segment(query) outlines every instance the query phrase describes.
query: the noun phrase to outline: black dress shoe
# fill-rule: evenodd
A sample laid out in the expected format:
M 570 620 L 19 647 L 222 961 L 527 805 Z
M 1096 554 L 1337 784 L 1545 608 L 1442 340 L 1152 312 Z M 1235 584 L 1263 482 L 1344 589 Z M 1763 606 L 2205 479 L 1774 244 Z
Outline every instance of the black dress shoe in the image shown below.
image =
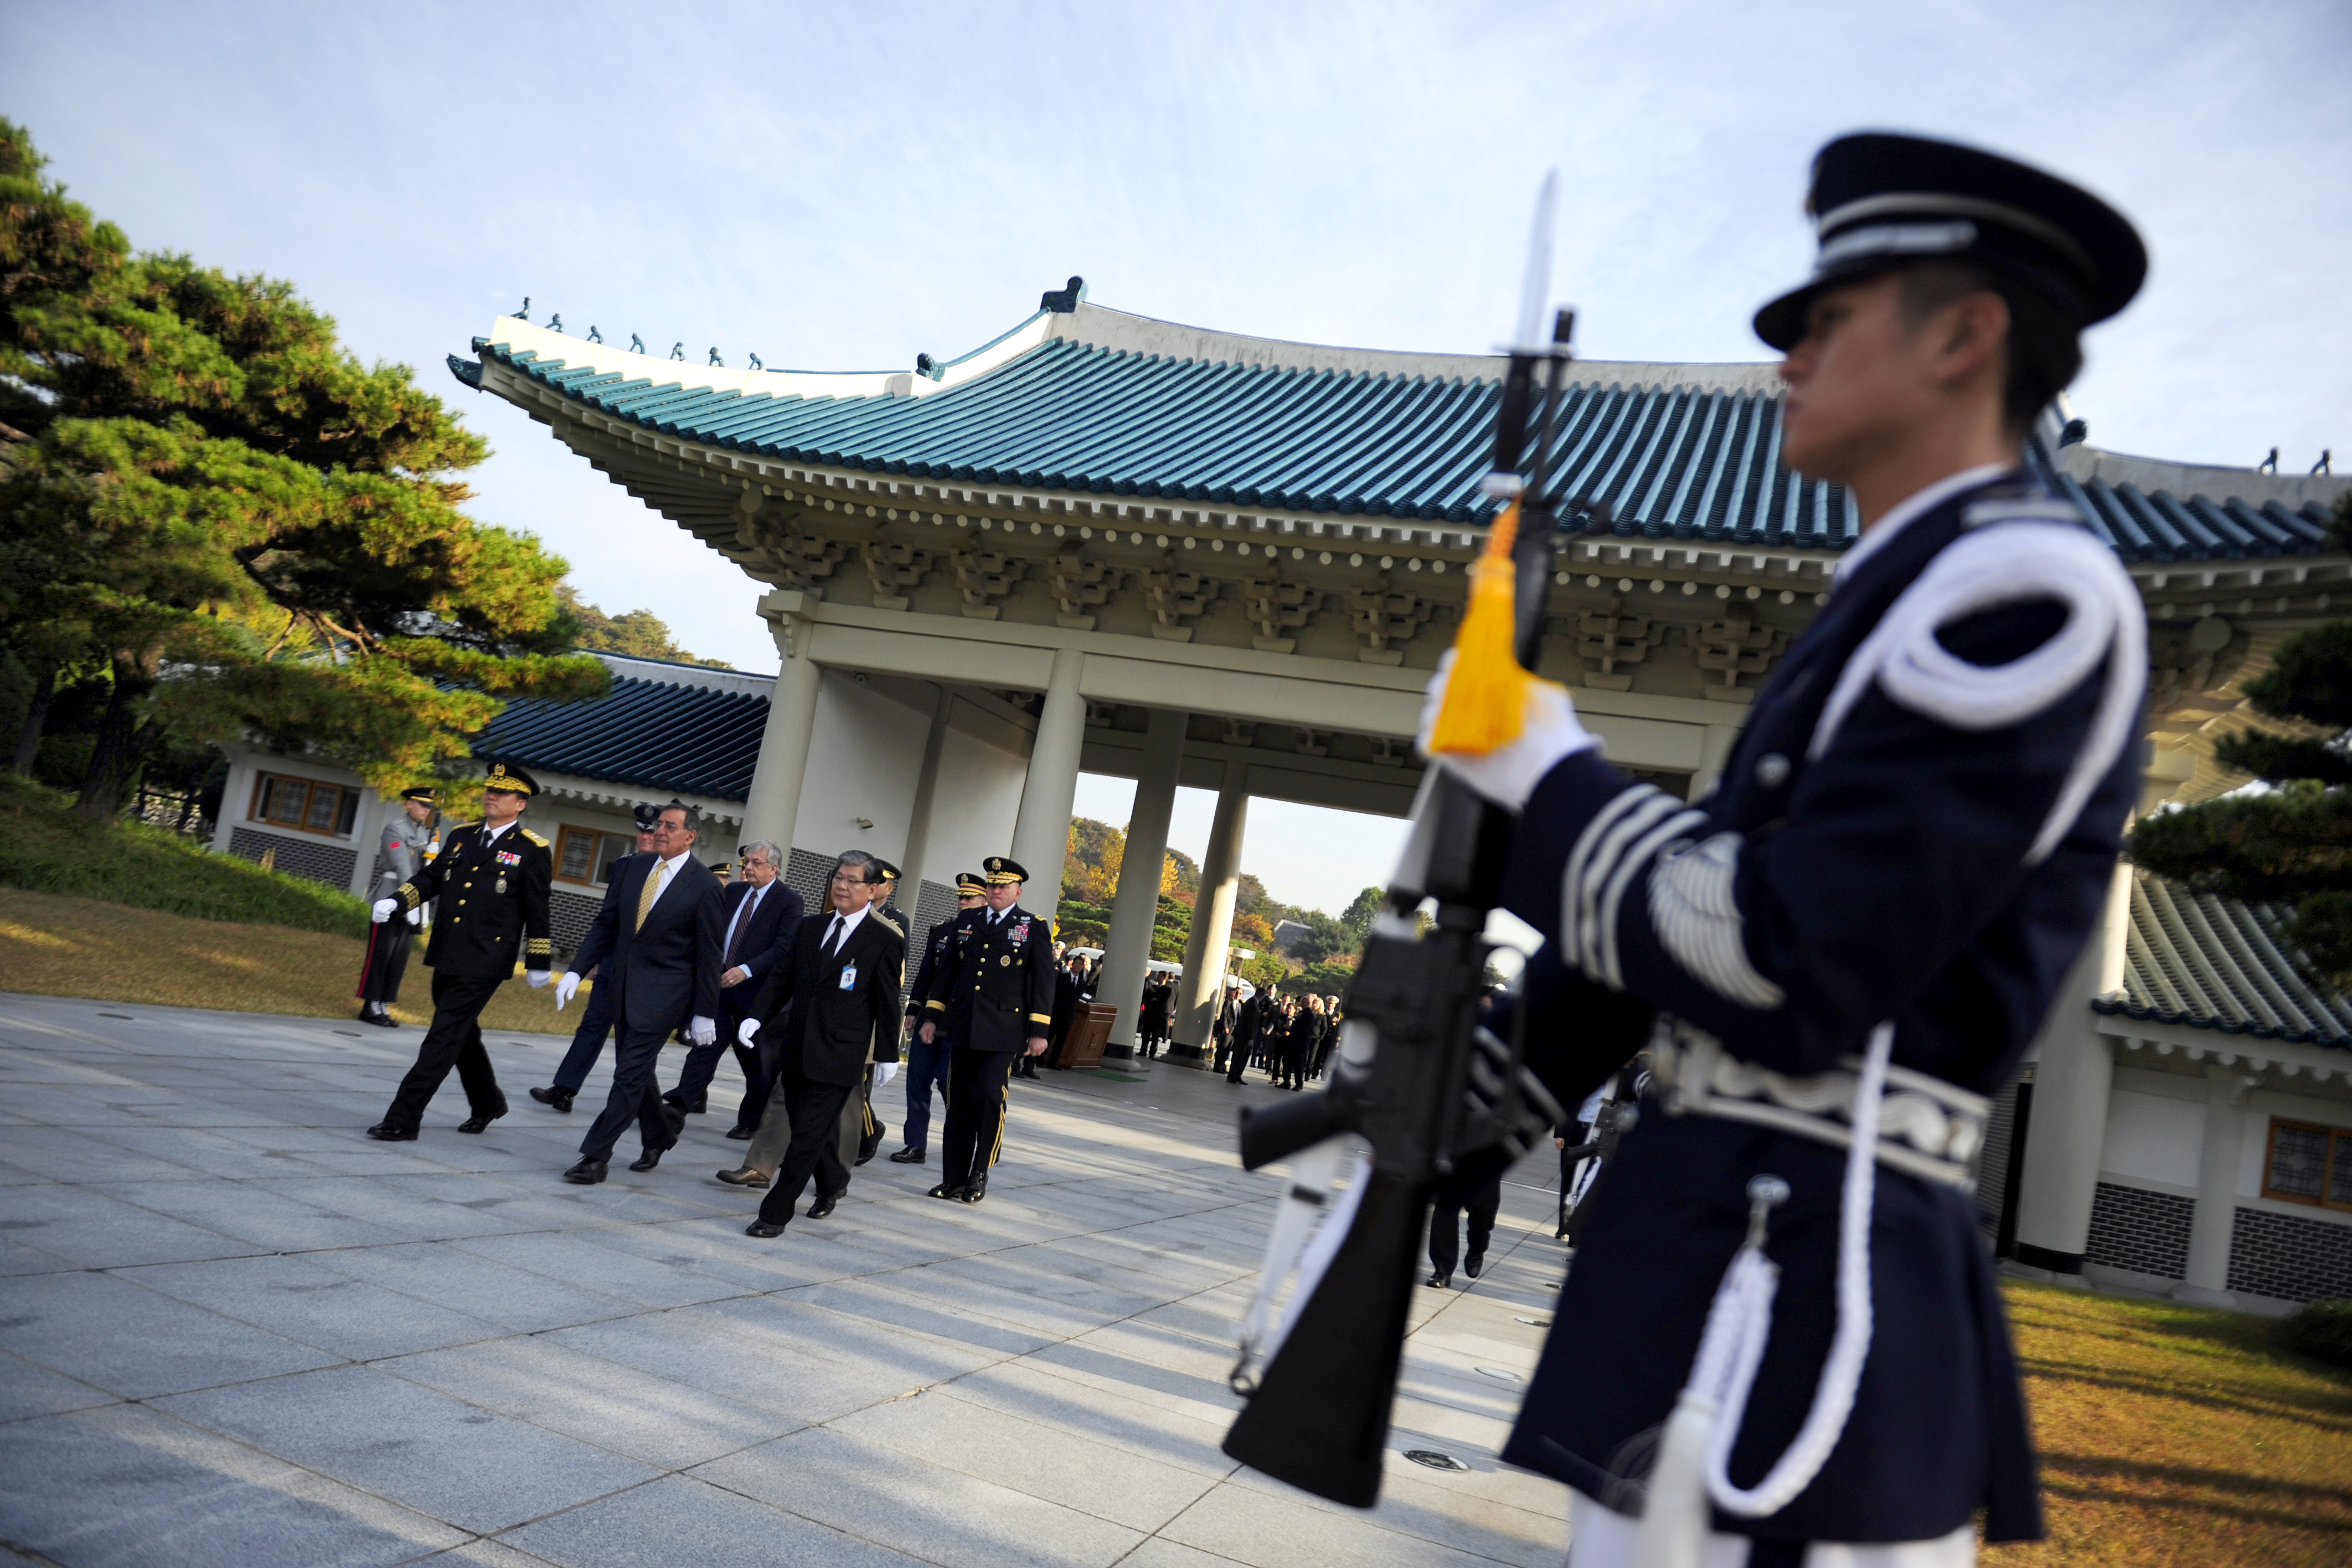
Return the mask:
M 366 1129 L 367 1137 L 382 1141 L 415 1141 L 419 1135 L 415 1128 L 403 1128 L 386 1121 Z
M 1429 1287 L 1442 1289 L 1450 1289 L 1451 1277 L 1450 1272 L 1433 1271 L 1425 1283 Z
M 372 1004 L 360 1012 L 357 1021 L 380 1026 L 391 1027 L 397 1026 L 397 1023 L 388 1013 Z
M 686 1112 L 676 1104 L 665 1101 L 661 1108 L 661 1113 L 670 1137 L 670 1141 L 673 1145 L 682 1134 L 686 1120 Z
M 773 1238 L 784 1233 L 785 1226 L 759 1219 L 746 1227 L 745 1234 L 753 1237 L 764 1239 Z
M 644 1150 L 639 1158 L 630 1163 L 629 1169 L 635 1172 L 648 1172 L 657 1167 L 661 1155 L 669 1145 L 660 1147 L 653 1147 Z
M 984 1198 L 987 1188 L 987 1178 L 984 1171 L 961 1189 L 956 1195 L 959 1200 L 966 1204 L 977 1204 Z
M 751 1189 L 762 1189 L 771 1185 L 772 1177 L 749 1166 L 716 1173 L 716 1179 L 729 1185 Z
M 725 1135 L 727 1139 L 733 1141 L 750 1141 L 755 1134 L 756 1129 L 737 1127 L 730 1130 Z
M 811 1220 L 821 1219 L 835 1212 L 837 1205 L 837 1195 L 824 1195 L 820 1194 L 807 1211 L 806 1217 Z
M 928 1196 L 938 1199 L 952 1199 L 961 1197 L 962 1188 L 944 1182 L 929 1190 Z
M 576 1091 L 558 1086 L 541 1088 L 531 1088 L 529 1092 L 532 1100 L 550 1106 L 559 1112 L 567 1113 L 571 1111 Z
M 1465 1271 L 1469 1278 L 1475 1279 L 1481 1276 L 1484 1263 L 1484 1253 L 1471 1253 L 1465 1258 L 1464 1265 Z
M 606 1179 L 608 1166 L 606 1161 L 584 1157 L 563 1173 L 563 1180 L 579 1184 L 596 1184 Z
M 485 1115 L 478 1114 L 460 1124 L 457 1130 L 460 1133 L 478 1134 L 486 1131 L 492 1122 L 507 1114 L 509 1107 L 502 1103 L 496 1110 Z
M 891 1162 L 905 1164 L 923 1164 L 926 1161 L 926 1149 L 909 1146 L 887 1157 Z

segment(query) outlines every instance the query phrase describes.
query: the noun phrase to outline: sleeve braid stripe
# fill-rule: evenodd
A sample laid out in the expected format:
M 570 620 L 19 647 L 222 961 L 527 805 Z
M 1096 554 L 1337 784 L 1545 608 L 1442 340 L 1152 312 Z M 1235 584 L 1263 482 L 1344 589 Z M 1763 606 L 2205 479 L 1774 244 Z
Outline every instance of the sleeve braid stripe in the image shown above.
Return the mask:
M 1618 917 L 1625 894 L 1634 879 L 1668 842 L 1705 823 L 1705 814 L 1695 810 L 1682 810 L 1650 830 L 1622 858 L 1606 888 L 1599 911 L 1597 934 L 1601 949 L 1601 966 L 1594 972 L 1609 984 L 1622 991 L 1623 984 L 1617 937 Z
M 1653 785 L 1635 784 L 1611 800 L 1583 829 L 1569 858 L 1562 884 L 1562 952 L 1580 968 L 1598 978 L 1600 963 L 1599 902 L 1607 880 L 1626 847 L 1663 817 L 1672 813 L 1678 803 Z
M 1729 1001 L 1761 1011 L 1779 1007 L 1785 999 L 1782 990 L 1752 967 L 1744 948 L 1744 920 L 1737 905 L 1734 888 L 1742 840 L 1738 834 L 1723 831 L 1696 845 L 1685 842 L 1670 846 L 1662 855 L 1649 888 L 1650 920 L 1663 947 L 1687 973 Z

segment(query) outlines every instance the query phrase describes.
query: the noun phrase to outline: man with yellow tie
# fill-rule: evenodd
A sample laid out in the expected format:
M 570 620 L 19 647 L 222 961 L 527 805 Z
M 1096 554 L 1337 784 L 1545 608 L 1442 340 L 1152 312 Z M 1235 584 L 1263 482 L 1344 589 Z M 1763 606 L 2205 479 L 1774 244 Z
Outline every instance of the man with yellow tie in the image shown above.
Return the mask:
M 607 1102 L 581 1144 L 582 1159 L 564 1174 L 573 1184 L 591 1184 L 604 1181 L 613 1148 L 633 1117 L 639 1124 L 643 1154 L 630 1168 L 648 1172 L 677 1141 L 685 1115 L 660 1100 L 654 1071 L 661 1045 L 681 1026 L 697 1046 L 715 1041 L 724 922 L 720 883 L 693 855 L 699 822 L 695 808 L 675 801 L 660 812 L 650 853 L 625 858 L 614 866 L 604 900 L 569 969 L 556 984 L 559 1010 L 576 992 L 583 971 L 599 969 L 599 986 L 613 985 L 618 1037 L 614 1078 Z

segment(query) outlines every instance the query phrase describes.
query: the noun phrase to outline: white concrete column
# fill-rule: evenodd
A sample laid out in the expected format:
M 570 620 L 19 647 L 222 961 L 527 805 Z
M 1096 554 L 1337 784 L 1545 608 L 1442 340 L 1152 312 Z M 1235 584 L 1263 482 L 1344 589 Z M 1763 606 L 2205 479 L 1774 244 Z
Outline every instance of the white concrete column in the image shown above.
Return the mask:
M 783 661 L 772 695 L 771 706 L 739 837 L 743 839 L 766 839 L 782 846 L 786 863 L 779 870 L 787 871 L 816 710 L 822 670 L 807 654 L 807 625 L 796 616 L 771 612 L 765 600 L 761 608 L 769 620 Z
M 1176 1044 L 1194 1048 L 1197 1065 L 1209 1066 L 1213 1024 L 1230 942 L 1248 805 L 1246 758 L 1229 758 L 1208 842 L 1188 942 L 1175 1026 Z
M 1119 1009 L 1106 1047 L 1107 1057 L 1133 1057 L 1139 1036 L 1139 998 L 1147 971 L 1163 870 L 1168 833 L 1181 762 L 1188 714 L 1177 710 L 1151 709 L 1125 846 L 1097 1000 Z
M 1085 730 L 1085 702 L 1078 689 L 1085 655 L 1066 647 L 1055 653 L 1014 829 L 1012 857 L 1030 873 L 1022 905 L 1051 921 L 1057 910 Z
M 2037 1061 L 2020 1182 L 2016 1260 L 2063 1276 L 2079 1276 L 2103 1154 L 2114 1068 L 2112 1051 L 2089 1007 L 2091 998 L 2121 984 L 2120 922 L 2129 921 L 2130 869 L 2119 862 L 2113 876 L 2104 927 L 2094 931 L 2053 1003 L 2035 1049 Z
M 903 884 L 900 899 L 911 942 L 919 942 L 923 933 L 911 929 L 919 911 L 939 774 L 954 696 L 950 688 L 940 688 L 919 772 L 906 843 L 900 858 Z
M 1710 724 L 1706 727 L 1702 741 L 1700 763 L 1691 780 L 1689 800 L 1700 800 L 1716 786 L 1737 742 L 1740 727 L 1736 724 Z
M 2236 1068 L 2207 1065 L 2208 1096 L 2203 1120 L 2199 1184 L 2184 1282 L 2171 1292 L 2178 1299 L 2205 1306 L 2233 1307 L 2238 1303 L 2227 1285 L 2237 1203 L 2244 1117 L 2241 1105 L 2250 1080 Z
M 356 898 L 365 900 L 373 877 L 373 866 L 383 829 L 384 801 L 372 787 L 362 787 L 354 820 L 355 862 L 348 890 Z

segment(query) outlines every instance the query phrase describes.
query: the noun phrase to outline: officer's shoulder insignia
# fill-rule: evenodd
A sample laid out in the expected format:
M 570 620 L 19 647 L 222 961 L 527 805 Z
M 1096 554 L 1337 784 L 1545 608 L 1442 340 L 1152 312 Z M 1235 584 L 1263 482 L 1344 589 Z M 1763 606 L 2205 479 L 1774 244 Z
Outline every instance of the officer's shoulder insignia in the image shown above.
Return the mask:
M 541 847 L 545 848 L 550 847 L 550 840 L 527 828 L 520 829 L 523 837 L 531 843 Z

